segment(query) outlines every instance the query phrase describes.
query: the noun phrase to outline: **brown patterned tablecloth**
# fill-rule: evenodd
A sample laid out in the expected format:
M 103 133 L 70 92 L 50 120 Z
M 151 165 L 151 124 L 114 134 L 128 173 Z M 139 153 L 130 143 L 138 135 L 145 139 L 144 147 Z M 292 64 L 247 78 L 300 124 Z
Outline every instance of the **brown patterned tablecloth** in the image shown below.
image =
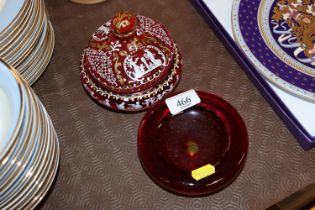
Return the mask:
M 47 7 L 55 32 L 56 40 L 55 49 L 51 62 L 46 71 L 33 87 L 45 106 L 51 117 L 59 137 L 61 152 L 60 166 L 54 185 L 38 208 L 43 209 L 205 209 L 263 209 L 315 181 L 315 149 L 304 152 L 295 139 L 221 43 L 188 0 L 111 0 L 95 5 L 80 5 L 72 3 L 68 0 L 46 0 Z M 245 168 L 235 182 L 220 192 L 207 196 L 194 198 L 175 195 L 166 191 L 155 184 L 145 173 L 138 159 L 137 152 L 137 130 L 144 112 L 133 114 L 114 113 L 94 103 L 88 96 L 81 85 L 79 77 L 79 67 L 82 50 L 87 44 L 91 35 L 97 28 L 119 11 L 127 11 L 148 16 L 160 21 L 170 30 L 183 55 L 184 69 L 182 79 L 177 90 L 197 89 L 215 93 L 231 103 L 240 113 L 246 123 L 249 134 L 249 151 Z

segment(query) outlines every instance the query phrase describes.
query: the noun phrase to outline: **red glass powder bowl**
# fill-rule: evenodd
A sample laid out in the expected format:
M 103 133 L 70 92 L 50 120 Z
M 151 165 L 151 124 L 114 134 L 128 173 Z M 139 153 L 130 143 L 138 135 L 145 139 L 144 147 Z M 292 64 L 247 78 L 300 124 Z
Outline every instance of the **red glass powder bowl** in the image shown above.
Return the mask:
M 201 99 L 201 103 L 194 106 L 177 115 L 172 116 L 164 101 L 160 102 L 147 112 L 142 121 L 138 133 L 138 155 L 143 167 L 149 176 L 159 185 L 168 190 L 177 194 L 192 196 L 206 195 L 220 190 L 230 184 L 240 173 L 245 163 L 248 150 L 248 136 L 246 127 L 240 115 L 229 103 L 215 95 L 208 93 L 197 91 L 197 93 Z M 208 164 L 215 166 L 216 173 L 197 181 L 193 178 L 190 172 Z
M 97 29 L 89 43 L 88 47 L 84 49 L 81 62 L 81 80 L 85 88 L 94 100 L 112 109 L 128 111 L 137 111 L 145 109 L 151 106 L 172 91 L 179 81 L 181 73 L 181 58 L 180 53 L 174 41 L 163 25 L 155 21 L 150 18 L 138 15 L 134 16 L 128 13 L 124 12 L 118 14 L 112 19 Z

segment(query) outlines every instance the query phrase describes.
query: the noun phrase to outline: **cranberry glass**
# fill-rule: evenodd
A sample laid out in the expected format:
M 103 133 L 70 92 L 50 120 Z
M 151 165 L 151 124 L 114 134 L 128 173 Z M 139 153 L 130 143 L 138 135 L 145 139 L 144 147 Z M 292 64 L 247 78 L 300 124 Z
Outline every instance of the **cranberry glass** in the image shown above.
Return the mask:
M 146 113 L 141 123 L 138 134 L 138 150 L 139 158 L 144 168 L 150 177 L 159 185 L 174 193 L 193 196 L 209 194 L 219 190 L 230 184 L 238 175 L 241 171 L 245 163 L 248 149 L 248 136 L 246 127 L 239 113 L 227 102 L 215 95 L 208 93 L 197 91 L 202 102 L 173 117 L 163 100 Z M 215 166 L 216 172 L 209 176 L 197 181 L 191 176 L 191 171 L 208 164 Z
M 164 26 L 151 18 L 139 15 L 135 16 L 124 12 L 118 14 L 95 31 L 88 45 L 84 50 L 81 62 L 81 80 L 84 87 L 91 97 L 100 104 L 112 109 L 126 111 L 137 111 L 146 109 L 150 107 L 174 90 L 179 81 L 181 73 L 181 55 L 174 41 Z

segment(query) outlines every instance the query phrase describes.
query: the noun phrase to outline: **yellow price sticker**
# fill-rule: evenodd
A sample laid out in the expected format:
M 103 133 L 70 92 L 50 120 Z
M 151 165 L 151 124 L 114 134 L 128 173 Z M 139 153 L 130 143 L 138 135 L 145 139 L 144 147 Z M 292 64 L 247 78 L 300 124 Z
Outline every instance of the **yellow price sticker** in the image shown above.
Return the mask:
M 201 167 L 194 170 L 192 170 L 191 175 L 196 181 L 198 181 L 211 175 L 215 173 L 215 166 L 211 165 L 212 164 L 208 164 L 206 165 Z

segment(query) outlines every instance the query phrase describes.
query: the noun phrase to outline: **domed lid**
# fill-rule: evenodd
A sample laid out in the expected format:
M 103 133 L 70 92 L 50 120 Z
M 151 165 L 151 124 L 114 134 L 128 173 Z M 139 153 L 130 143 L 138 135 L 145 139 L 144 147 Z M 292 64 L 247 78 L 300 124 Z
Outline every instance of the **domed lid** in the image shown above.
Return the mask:
M 174 42 L 167 31 L 164 26 L 150 18 L 138 15 L 134 16 L 125 12 L 116 14 L 114 18 L 98 28 L 93 35 L 88 47 L 84 51 L 82 60 L 82 64 L 88 71 L 96 82 L 104 88 L 116 93 L 129 94 L 140 92 L 161 83 L 168 74 L 173 61 L 175 48 Z

